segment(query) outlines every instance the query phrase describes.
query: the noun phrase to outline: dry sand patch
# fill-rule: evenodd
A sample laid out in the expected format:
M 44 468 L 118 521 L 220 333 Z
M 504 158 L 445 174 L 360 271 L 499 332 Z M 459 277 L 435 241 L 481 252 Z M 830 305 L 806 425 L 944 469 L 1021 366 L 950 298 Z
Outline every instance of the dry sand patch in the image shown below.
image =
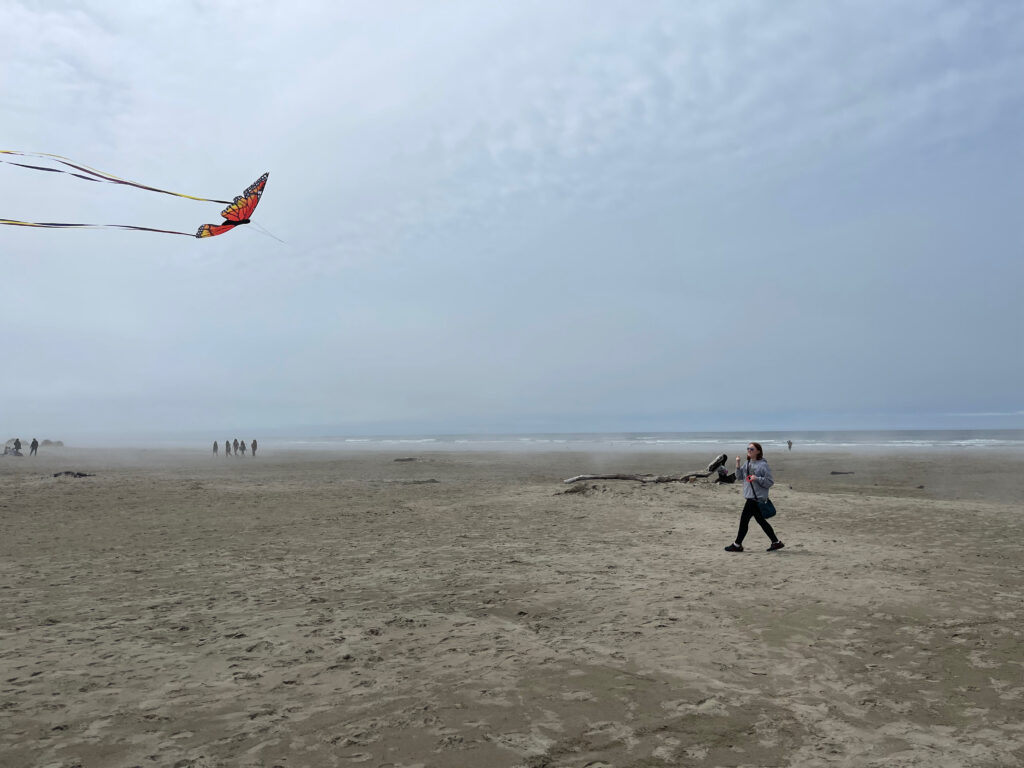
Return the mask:
M 443 454 L 396 464 L 392 455 L 264 457 L 244 464 L 155 455 L 123 461 L 82 457 L 75 464 L 95 477 L 53 478 L 24 464 L 0 469 L 0 765 L 310 766 L 355 764 L 409 766 L 1017 765 L 1024 758 L 1020 541 L 1022 522 L 1018 508 L 993 500 L 931 498 L 913 486 L 898 494 L 893 473 L 881 495 L 829 485 L 828 460 L 783 461 L 775 497 L 785 550 L 767 555 L 755 526 L 742 556 L 722 553 L 735 529 L 740 504 L 736 487 L 592 482 L 585 493 L 565 494 L 561 479 L 616 460 L 568 455 Z M 614 471 L 677 471 L 700 465 L 699 457 L 623 456 Z M 842 459 L 863 479 L 878 459 Z

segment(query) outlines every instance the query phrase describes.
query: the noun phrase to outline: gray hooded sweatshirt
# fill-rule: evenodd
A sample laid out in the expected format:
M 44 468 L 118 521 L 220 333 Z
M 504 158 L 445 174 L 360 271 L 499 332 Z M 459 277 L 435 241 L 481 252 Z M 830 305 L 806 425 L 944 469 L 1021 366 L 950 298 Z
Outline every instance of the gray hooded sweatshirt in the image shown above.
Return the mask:
M 772 472 L 767 462 L 763 459 L 749 461 L 741 465 L 737 472 L 737 476 L 743 478 L 743 498 L 765 500 L 769 499 L 769 489 L 774 483 Z M 747 475 L 755 475 L 754 486 L 751 490 L 751 483 L 746 480 Z

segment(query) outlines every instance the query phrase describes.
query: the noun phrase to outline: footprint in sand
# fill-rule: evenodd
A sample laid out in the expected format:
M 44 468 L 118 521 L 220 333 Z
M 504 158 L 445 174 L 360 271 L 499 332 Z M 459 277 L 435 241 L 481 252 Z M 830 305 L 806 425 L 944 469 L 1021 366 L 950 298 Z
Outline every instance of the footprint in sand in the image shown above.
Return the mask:
M 566 701 L 591 701 L 595 700 L 595 696 L 587 691 L 571 691 L 569 692 L 565 692 L 561 694 L 561 698 Z

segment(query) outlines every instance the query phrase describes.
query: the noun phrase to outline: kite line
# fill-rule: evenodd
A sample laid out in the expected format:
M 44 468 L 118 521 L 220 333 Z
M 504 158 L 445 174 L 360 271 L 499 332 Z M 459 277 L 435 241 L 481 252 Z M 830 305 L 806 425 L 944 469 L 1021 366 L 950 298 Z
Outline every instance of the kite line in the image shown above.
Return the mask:
M 118 229 L 181 235 L 192 237 L 199 237 L 191 233 L 132 225 L 98 224 L 61 223 L 53 222 L 28 222 L 16 220 L 0 219 L 0 224 L 5 225 L 30 227 L 45 228 L 101 229 Z
M 131 186 L 141 189 L 198 201 L 230 204 L 231 201 L 208 198 L 180 193 L 124 179 L 102 171 L 97 170 L 58 155 L 47 153 L 37 153 L 6 150 L 0 150 L 0 155 L 46 159 L 80 171 L 79 173 L 58 168 L 54 168 L 18 162 L 0 158 L 0 162 L 29 169 L 57 173 L 68 174 L 87 181 L 103 182 Z

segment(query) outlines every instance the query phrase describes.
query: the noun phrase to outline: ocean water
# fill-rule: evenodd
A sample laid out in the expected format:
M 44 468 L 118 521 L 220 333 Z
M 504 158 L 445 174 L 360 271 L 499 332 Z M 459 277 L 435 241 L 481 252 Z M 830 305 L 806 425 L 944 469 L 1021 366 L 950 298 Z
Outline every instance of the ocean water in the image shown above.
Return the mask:
M 267 447 L 313 450 L 332 450 L 511 451 L 652 451 L 727 450 L 753 440 L 760 442 L 766 451 L 787 450 L 786 440 L 793 440 L 793 451 L 852 450 L 892 451 L 965 449 L 980 450 L 1024 450 L 1024 430 L 893 430 L 889 431 L 808 431 L 751 433 L 743 432 L 683 432 L 469 435 L 351 436 L 267 439 Z

